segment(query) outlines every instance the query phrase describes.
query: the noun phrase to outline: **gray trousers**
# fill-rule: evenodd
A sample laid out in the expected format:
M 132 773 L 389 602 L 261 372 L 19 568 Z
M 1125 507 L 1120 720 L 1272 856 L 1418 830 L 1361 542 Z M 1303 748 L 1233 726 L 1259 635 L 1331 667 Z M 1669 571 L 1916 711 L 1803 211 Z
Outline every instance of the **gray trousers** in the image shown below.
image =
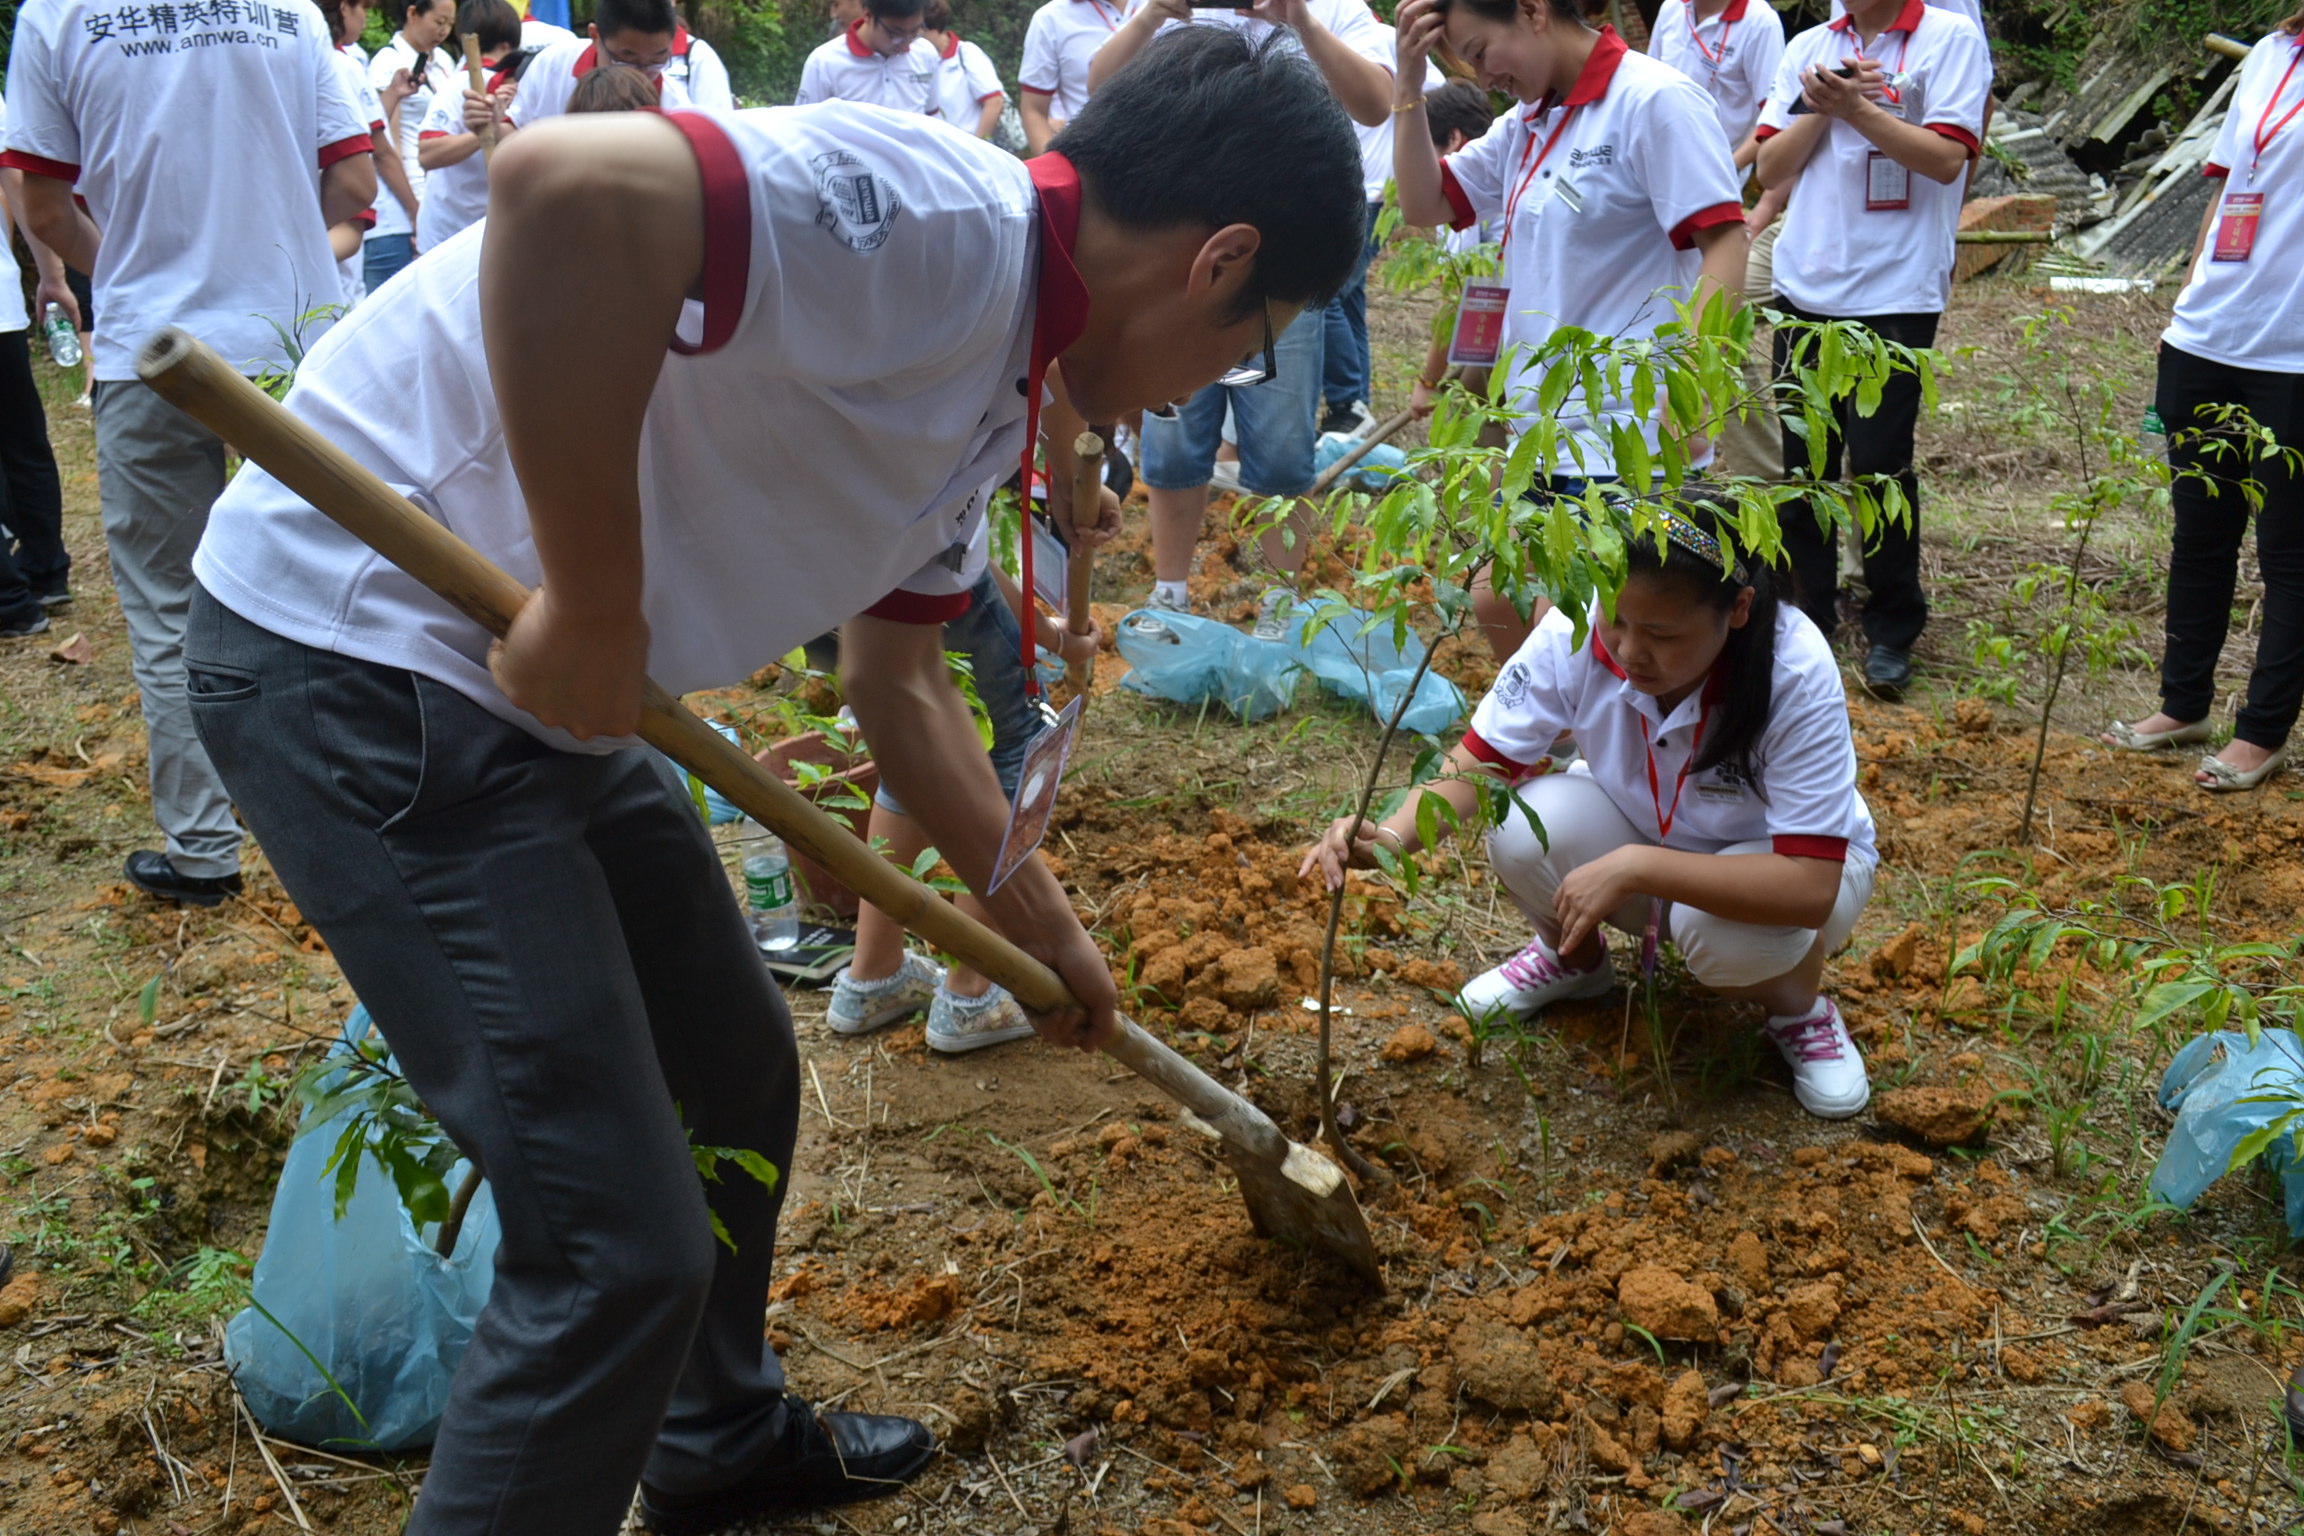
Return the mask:
M 232 804 L 194 730 L 185 694 L 182 646 L 189 604 L 196 585 L 190 563 L 225 479 L 225 449 L 220 439 L 139 382 L 104 381 L 94 385 L 93 407 L 102 512 L 114 585 L 125 618 L 147 734 L 152 808 L 174 868 L 186 876 L 215 877 L 237 873 L 242 833 L 232 814 Z
M 791 1018 L 753 943 L 713 844 L 686 795 L 644 750 L 586 757 L 552 750 L 430 678 L 305 647 L 245 621 L 199 590 L 185 647 L 191 712 L 241 811 L 299 908 L 327 941 L 423 1100 L 491 1184 L 504 1231 L 491 1296 L 459 1370 L 409 1532 L 414 1536 L 606 1536 L 618 1529 L 637 1479 L 679 1495 L 717 1492 L 789 1452 L 799 1428 L 763 1327 L 775 1229 L 796 1138 L 799 1094 Z M 757 1150 L 785 1174 L 774 1197 L 732 1168 L 707 1191 L 693 1165 L 683 1123 L 697 1145 Z M 737 1244 L 731 1253 L 710 1232 L 706 1198 Z
M 1718 443 L 1718 463 L 1723 472 L 1775 482 L 1785 477 L 1781 426 L 1777 418 L 1764 408 L 1748 419 L 1731 419 L 1723 424 Z M 1753 307 L 1777 307 L 1772 268 L 1773 251 L 1784 221 L 1781 216 L 1748 247 L 1744 301 Z M 1756 333 L 1744 369 L 1745 394 L 1764 400 L 1774 374 L 1768 330 L 1762 326 Z

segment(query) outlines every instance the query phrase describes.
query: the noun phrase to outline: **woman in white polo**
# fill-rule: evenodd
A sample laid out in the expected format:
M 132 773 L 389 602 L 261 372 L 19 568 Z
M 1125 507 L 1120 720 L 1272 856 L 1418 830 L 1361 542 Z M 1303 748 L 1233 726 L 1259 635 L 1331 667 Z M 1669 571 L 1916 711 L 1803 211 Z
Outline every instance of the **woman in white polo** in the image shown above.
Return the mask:
M 1320 869 L 1333 888 L 1347 865 L 1369 867 L 1379 844 L 1401 855 L 1421 848 L 1416 817 L 1423 794 L 1441 797 L 1461 821 L 1475 814 L 1481 778 L 1516 784 L 1514 805 L 1487 841 L 1496 876 L 1538 931 L 1526 947 L 1464 988 L 1456 1005 L 1471 1018 L 1530 1017 L 1555 1000 L 1600 996 L 1615 984 L 1601 925 L 1675 942 L 1691 975 L 1708 990 L 1766 1008 L 1765 1031 L 1790 1065 L 1799 1102 L 1821 1118 L 1853 1116 L 1870 1098 L 1863 1061 L 1835 1005 L 1818 991 L 1825 958 L 1847 940 L 1871 895 L 1877 858 L 1871 816 L 1856 786 L 1857 765 L 1839 672 L 1824 638 L 1796 607 L 1779 603 L 1768 569 L 1723 548 L 1711 513 L 1693 507 L 1630 539 L 1628 573 L 1612 615 L 1596 613 L 1581 645 L 1562 612 L 1549 612 L 1495 682 L 1442 773 L 1381 824 L 1339 819 L 1306 856 L 1301 875 Z M 1569 734 L 1584 755 L 1569 771 L 1527 778 Z
M 2191 276 L 2162 340 L 2156 405 L 2169 431 L 2174 521 L 2160 712 L 2138 722 L 2115 724 L 2103 740 L 2130 750 L 2210 740 L 2216 692 L 2215 668 L 2225 641 L 2252 501 L 2242 482 L 2254 481 L 2258 557 L 2263 586 L 2262 628 L 2247 693 L 2230 744 L 2197 764 L 2195 780 L 2209 791 L 2251 790 L 2280 770 L 2304 694 L 2304 478 L 2284 456 L 2246 463 L 2232 439 L 2206 431 L 2219 407 L 2241 406 L 2291 455 L 2304 449 L 2304 223 L 2304 9 L 2250 51 L 2206 173 L 2224 183 L 2206 211 Z
M 1683 74 L 1647 56 L 1631 53 L 1611 27 L 1588 28 L 1573 0 L 1406 0 L 1396 15 L 1395 115 L 1411 116 L 1415 129 L 1394 134 L 1394 170 L 1403 218 L 1413 225 L 1461 228 L 1502 215 L 1502 283 L 1508 286 L 1501 343 L 1533 354 L 1557 329 L 1573 326 L 1629 341 L 1651 336 L 1688 296 L 1741 290 L 1745 242 L 1739 183 L 1710 98 Z M 1427 58 L 1444 46 L 1474 71 L 1481 87 L 1513 95 L 1523 105 L 1498 117 L 1482 139 L 1443 160 L 1422 121 Z M 1561 447 L 1545 472 L 1562 491 L 1616 475 L 1611 425 L 1633 423 L 1639 415 L 1626 397 L 1591 402 L 1576 388 L 1559 409 Z M 1641 423 L 1653 449 L 1661 420 Z

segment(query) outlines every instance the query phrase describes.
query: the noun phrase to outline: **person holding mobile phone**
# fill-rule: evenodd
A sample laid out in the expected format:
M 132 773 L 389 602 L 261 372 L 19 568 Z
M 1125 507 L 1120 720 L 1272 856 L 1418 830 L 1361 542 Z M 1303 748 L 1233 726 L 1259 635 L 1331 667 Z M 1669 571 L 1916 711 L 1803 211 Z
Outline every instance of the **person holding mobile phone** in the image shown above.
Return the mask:
M 1842 19 L 1804 31 L 1789 44 L 1757 133 L 1761 184 L 1772 189 L 1800 183 L 1774 251 L 1773 280 L 1783 313 L 1802 321 L 1855 320 L 1888 341 L 1916 348 L 1932 346 L 1950 293 L 1960 207 L 1971 160 L 1979 153 L 1992 85 L 1990 49 L 1977 25 L 1955 12 L 1913 0 L 1856 0 Z M 1861 673 L 1868 691 L 1885 700 L 1901 699 L 1913 680 L 1911 652 L 1929 616 L 1919 564 L 1920 491 L 1913 465 L 1921 392 L 1916 373 L 1893 375 L 1875 411 L 1863 415 L 1850 402 L 1822 448 L 1822 477 L 1886 477 L 1898 480 L 1910 516 L 1866 532 L 1863 561 L 1868 596 L 1860 617 L 1868 646 Z M 1781 508 L 1784 547 L 1800 580 L 1800 602 L 1828 638 L 1838 623 L 1838 530 L 1822 522 L 1806 501 Z M 1787 425 L 1782 442 L 1787 473 L 1797 480 L 1813 474 L 1811 443 Z M 1813 333 L 1782 327 L 1775 337 L 1776 372 L 1790 374 Z
M 454 31 L 456 0 L 405 0 L 399 29 L 368 61 L 368 80 L 381 99 L 400 94 L 397 110 L 386 112 L 392 143 L 397 148 L 414 206 L 410 208 L 388 189 L 375 206 L 376 221 L 363 242 L 363 276 L 366 290 L 372 293 L 415 258 L 419 247 L 417 232 L 425 190 L 425 173 L 418 151 L 418 134 L 438 95 L 460 96 L 463 76 L 444 48 Z

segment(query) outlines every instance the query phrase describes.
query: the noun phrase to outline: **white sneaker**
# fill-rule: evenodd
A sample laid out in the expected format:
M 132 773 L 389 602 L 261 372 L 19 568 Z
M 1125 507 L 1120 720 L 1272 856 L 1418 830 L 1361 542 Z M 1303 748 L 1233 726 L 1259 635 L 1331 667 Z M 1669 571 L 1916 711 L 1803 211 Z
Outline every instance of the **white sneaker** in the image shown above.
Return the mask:
M 1251 631 L 1252 638 L 1269 641 L 1284 641 L 1289 632 L 1288 617 L 1296 602 L 1295 594 L 1283 588 L 1274 588 L 1266 592 L 1261 599 L 1259 615 Z
M 1853 1117 L 1868 1105 L 1870 1092 L 1867 1072 L 1860 1053 L 1832 1000 L 1820 997 L 1814 1008 L 1800 1017 L 1771 1016 L 1763 1027 L 1793 1071 L 1795 1097 L 1808 1112 L 1821 1118 L 1838 1119 Z
M 843 1035 L 860 1035 L 891 1025 L 930 1006 L 944 978 L 943 969 L 921 955 L 908 951 L 899 970 L 887 977 L 868 982 L 853 981 L 846 966 L 837 973 L 826 1018 L 833 1031 Z
M 960 1054 L 1031 1036 L 1035 1031 L 1014 999 L 1002 988 L 994 984 L 981 998 L 961 998 L 941 986 L 935 992 L 926 1029 L 926 1040 L 931 1049 L 947 1054 Z
M 1216 492 L 1237 495 L 1243 494 L 1243 487 L 1240 476 L 1240 463 L 1235 460 L 1219 460 L 1214 461 L 1211 471 L 1210 488 Z
M 1188 614 L 1192 611 L 1188 602 L 1180 603 L 1168 598 L 1157 585 L 1138 611 L 1126 620 L 1142 637 L 1150 640 L 1180 643 L 1179 637 L 1166 625 L 1160 622 L 1158 615 L 1168 613 Z
M 1600 960 L 1589 969 L 1569 970 L 1539 936 L 1517 954 L 1469 982 L 1452 1000 L 1456 1009 L 1475 1022 L 1507 1013 L 1526 1020 L 1556 1001 L 1600 996 L 1612 989 L 1616 980 L 1607 959 L 1604 941 Z

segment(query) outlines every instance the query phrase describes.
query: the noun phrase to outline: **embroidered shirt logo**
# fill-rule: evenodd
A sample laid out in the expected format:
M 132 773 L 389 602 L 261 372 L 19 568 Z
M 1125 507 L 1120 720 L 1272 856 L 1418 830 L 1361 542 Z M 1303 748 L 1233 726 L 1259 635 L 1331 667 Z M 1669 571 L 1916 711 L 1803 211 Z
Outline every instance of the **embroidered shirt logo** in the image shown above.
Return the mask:
M 1577 148 L 1570 151 L 1569 164 L 1572 169 L 1580 169 L 1589 166 L 1614 166 L 1616 159 L 1616 150 L 1612 143 L 1588 148 Z
M 812 157 L 810 163 L 815 175 L 821 205 L 816 222 L 853 251 L 866 254 L 886 242 L 902 209 L 896 190 L 849 152 L 834 150 Z
M 1505 709 L 1516 709 L 1527 695 L 1531 682 L 1530 672 L 1525 664 L 1515 661 L 1507 666 L 1493 684 L 1493 691 L 1499 705 Z

